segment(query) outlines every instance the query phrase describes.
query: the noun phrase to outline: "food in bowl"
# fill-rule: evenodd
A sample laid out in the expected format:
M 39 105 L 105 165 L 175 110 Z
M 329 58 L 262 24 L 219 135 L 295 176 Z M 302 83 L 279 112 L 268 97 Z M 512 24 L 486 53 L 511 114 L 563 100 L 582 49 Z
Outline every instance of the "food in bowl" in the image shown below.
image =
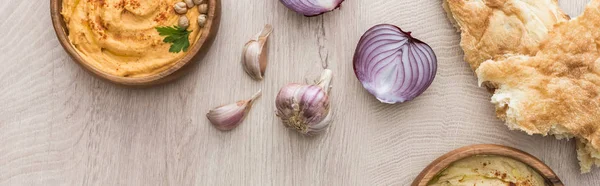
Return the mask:
M 185 56 L 187 52 L 170 52 L 172 43 L 167 42 L 164 35 L 160 35 L 156 28 L 161 27 L 171 27 L 178 24 L 181 16 L 187 17 L 191 23 L 197 23 L 201 13 L 197 6 L 191 7 L 185 14 L 180 15 L 175 12 L 174 5 L 181 0 L 155 0 L 151 1 L 133 0 L 112 1 L 106 0 L 91 0 L 87 1 L 75 0 L 63 0 L 61 13 L 68 31 L 68 39 L 81 58 L 94 68 L 107 74 L 123 77 L 145 77 L 162 72 L 172 67 Z M 186 31 L 189 31 L 189 45 L 193 46 L 203 33 L 200 24 L 190 24 Z
M 466 186 L 464 185 L 473 186 L 491 185 L 534 186 L 540 185 L 549 186 L 564 186 L 559 177 L 554 173 L 552 169 L 543 162 L 532 155 L 520 150 L 506 146 L 490 144 L 480 144 L 467 146 L 456 149 L 441 156 L 429 164 L 413 181 L 412 186 L 445 186 L 449 185 Z
M 435 176 L 427 185 L 430 186 L 471 186 L 475 185 L 480 186 L 545 186 L 545 179 L 531 167 L 517 160 L 507 157 L 492 155 L 478 155 L 469 157 L 456 161 Z

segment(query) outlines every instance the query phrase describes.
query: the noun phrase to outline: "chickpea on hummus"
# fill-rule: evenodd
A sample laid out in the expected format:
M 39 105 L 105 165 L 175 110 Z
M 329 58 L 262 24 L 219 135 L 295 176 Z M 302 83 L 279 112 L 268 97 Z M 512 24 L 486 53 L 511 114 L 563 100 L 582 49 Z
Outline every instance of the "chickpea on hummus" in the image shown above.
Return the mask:
M 521 162 L 511 158 L 499 156 L 487 155 L 480 155 L 466 158 L 455 162 L 441 172 L 432 180 L 428 184 L 428 186 L 544 186 L 546 185 L 542 176 L 529 166 Z
M 124 77 L 142 77 L 159 73 L 171 67 L 180 59 L 184 57 L 185 52 L 175 53 L 169 53 L 170 44 L 162 42 L 164 38 L 154 28 L 177 25 L 180 16 L 173 10 L 173 5 L 182 0 L 63 0 L 61 12 L 69 32 L 69 40 L 81 57 L 96 69 L 112 75 Z M 189 36 L 190 44 L 192 47 L 199 38 L 201 29 L 198 24 L 191 24 L 188 28 L 191 32 Z M 190 22 L 194 23 L 200 14 L 196 6 L 189 10 L 184 16 L 188 17 Z

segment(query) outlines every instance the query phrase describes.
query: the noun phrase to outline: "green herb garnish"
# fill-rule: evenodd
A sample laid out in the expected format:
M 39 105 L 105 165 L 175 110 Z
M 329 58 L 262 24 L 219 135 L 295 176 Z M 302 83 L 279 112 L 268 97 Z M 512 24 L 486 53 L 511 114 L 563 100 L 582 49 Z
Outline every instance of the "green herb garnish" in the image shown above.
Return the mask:
M 191 32 L 185 29 L 178 26 L 174 26 L 170 27 L 166 26 L 168 27 L 156 27 L 156 29 L 159 33 L 160 36 L 166 36 L 163 41 L 163 42 L 167 43 L 171 43 L 171 48 L 170 46 L 169 52 L 174 53 L 178 53 L 182 51 L 187 52 L 188 48 L 189 48 L 190 44 L 188 37 Z

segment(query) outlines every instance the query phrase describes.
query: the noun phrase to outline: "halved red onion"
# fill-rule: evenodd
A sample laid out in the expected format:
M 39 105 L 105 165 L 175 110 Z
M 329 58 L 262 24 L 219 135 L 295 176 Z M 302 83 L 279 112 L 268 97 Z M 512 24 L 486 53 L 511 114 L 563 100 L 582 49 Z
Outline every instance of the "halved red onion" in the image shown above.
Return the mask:
M 419 40 L 412 37 L 410 32 L 404 32 L 397 26 L 386 24 L 381 24 L 373 27 L 366 32 L 361 38 L 357 46 L 353 60 L 355 73 L 364 88 L 382 102 L 391 104 L 409 101 L 420 95 L 430 86 L 436 75 L 437 69 L 437 59 L 435 54 L 429 45 Z
M 344 0 L 281 0 L 279 1 L 287 7 L 298 13 L 302 14 L 306 16 L 316 16 L 333 10 L 339 7 Z

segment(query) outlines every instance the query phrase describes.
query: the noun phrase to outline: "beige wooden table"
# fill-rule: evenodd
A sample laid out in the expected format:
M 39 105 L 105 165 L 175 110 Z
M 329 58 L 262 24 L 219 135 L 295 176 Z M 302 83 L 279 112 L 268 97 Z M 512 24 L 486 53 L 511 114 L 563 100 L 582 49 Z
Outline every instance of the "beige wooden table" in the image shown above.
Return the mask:
M 306 18 L 289 11 L 276 0 L 223 0 L 222 24 L 215 43 L 207 56 L 196 69 L 178 81 L 162 86 L 145 89 L 130 89 L 115 86 L 93 77 L 74 63 L 61 48 L 51 26 L 48 0 L 3 0 L 0 4 L 0 128 L 0 185 L 408 185 L 429 162 L 448 151 L 465 145 L 481 143 L 503 144 L 522 149 L 538 157 L 554 169 L 568 186 L 600 185 L 600 169 L 581 176 L 577 163 L 573 141 L 563 141 L 511 131 L 494 117 L 493 107 L 489 102 L 490 95 L 483 89 L 476 86 L 476 79 L 462 59 L 463 54 L 458 45 L 459 35 L 446 19 L 440 0 L 347 0 L 340 10 L 318 17 Z M 364 90 L 354 76 L 351 62 L 356 43 L 364 31 L 377 23 L 389 23 L 397 25 L 432 45 L 439 58 L 439 70 L 434 83 L 421 97 L 409 103 L 394 105 L 381 104 Z M 302 82 L 317 74 L 323 63 L 328 63 L 335 74 L 332 102 L 335 121 L 326 133 L 314 138 L 305 138 L 285 129 L 274 114 L 274 98 L 280 87 L 289 82 Z M 266 23 L 274 24 L 275 31 L 271 38 L 270 64 L 263 82 L 255 82 L 244 73 L 239 63 L 240 52 L 244 43 Z M 209 108 L 248 97 L 260 88 L 264 92 L 244 124 L 232 132 L 219 132 L 208 123 L 205 114 Z M 587 0 L 562 0 L 559 5 L 572 16 L 578 16 Z

